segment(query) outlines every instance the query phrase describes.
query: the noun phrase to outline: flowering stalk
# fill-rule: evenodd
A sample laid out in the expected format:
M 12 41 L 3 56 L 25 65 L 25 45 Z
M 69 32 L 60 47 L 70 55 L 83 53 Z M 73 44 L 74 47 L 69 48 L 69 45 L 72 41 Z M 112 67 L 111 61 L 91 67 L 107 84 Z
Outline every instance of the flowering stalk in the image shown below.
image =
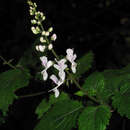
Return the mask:
M 59 80 L 53 73 L 50 77 L 50 78 L 57 86 L 49 91 L 49 92 L 53 91 L 55 94 L 56 99 L 59 95 L 59 91 L 58 88 L 64 83 L 66 75 L 66 73 L 79 89 L 85 93 L 90 99 L 98 103 L 100 102 L 95 98 L 90 96 L 89 97 L 86 91 L 82 88 L 73 76 L 68 70 L 69 69 L 66 63 L 66 61 L 69 61 L 71 64 L 71 69 L 72 73 L 76 73 L 77 62 L 76 64 L 75 60 L 77 56 L 78 55 L 74 54 L 74 50 L 69 48 L 66 51 L 67 54 L 65 58 L 61 59 L 59 57 L 56 53 L 54 49 L 53 50 L 53 46 L 52 42 L 56 40 L 57 37 L 55 33 L 49 37 L 53 30 L 53 29 L 51 26 L 46 32 L 44 29 L 42 23 L 45 19 L 45 17 L 43 13 L 38 11 L 36 11 L 36 7 L 37 7 L 36 3 L 33 3 L 29 0 L 28 3 L 30 7 L 30 15 L 34 15 L 35 17 L 35 19 L 31 20 L 31 23 L 34 25 L 36 25 L 36 27 L 33 26 L 31 29 L 34 34 L 41 34 L 40 41 L 42 45 L 36 46 L 36 50 L 39 51 L 44 52 L 45 48 L 49 48 L 47 49 L 52 52 L 52 53 L 55 57 L 56 58 L 53 63 L 53 67 L 59 71 L 58 76 L 59 76 Z M 47 71 L 47 69 L 51 66 L 47 67 L 47 61 L 45 66 L 42 61 L 42 63 L 45 68 L 41 73 L 43 74 L 43 80 L 46 80 L 48 76 Z M 56 62 L 57 64 L 54 63 Z M 49 47 L 46 47 L 47 46 Z M 45 56 L 44 57 L 45 59 Z M 52 67 L 52 64 L 51 65 Z

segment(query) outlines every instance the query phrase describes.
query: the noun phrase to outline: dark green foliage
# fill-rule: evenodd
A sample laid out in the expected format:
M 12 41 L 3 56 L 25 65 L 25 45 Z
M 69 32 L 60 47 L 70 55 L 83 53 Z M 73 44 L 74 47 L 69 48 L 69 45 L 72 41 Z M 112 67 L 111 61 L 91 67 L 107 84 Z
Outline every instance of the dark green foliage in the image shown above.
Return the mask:
M 51 95 L 49 100 L 47 103 L 47 101 L 43 99 L 36 109 L 35 113 L 38 115 L 38 118 L 41 118 L 45 112 L 47 112 L 50 107 L 51 109 L 52 104 L 57 103 L 55 102 L 61 101 L 65 99 L 69 99 L 70 98 L 66 95 L 68 94 L 63 93 L 62 92 L 58 98 L 53 97 L 55 96 L 53 95 Z
M 112 104 L 115 109 L 117 109 L 117 110 L 120 114 L 121 116 L 125 116 L 124 115 L 128 118 L 130 119 L 130 79 L 129 82 L 127 82 L 121 85 L 120 90 L 119 92 L 115 93 L 114 97 L 113 95 L 113 100 Z
M 104 89 L 104 78 L 102 74 L 102 73 L 99 72 L 95 72 L 91 74 L 85 81 L 85 82 L 82 87 L 83 87 L 83 89 L 87 91 L 90 96 L 94 96 L 103 91 Z
M 105 130 L 107 125 L 109 124 L 110 116 L 111 118 L 111 113 L 109 107 L 105 106 L 106 105 L 102 105 L 100 106 L 95 107 L 93 106 L 89 106 L 86 108 L 84 110 L 80 115 L 78 120 L 79 126 L 79 130 Z
M 30 76 L 30 75 L 27 70 L 26 73 L 24 70 L 24 72 L 18 69 L 14 69 L 12 70 L 11 70 L 4 72 L 0 74 L 0 111 L 1 109 L 4 115 L 5 115 L 8 110 L 9 105 L 13 103 L 13 101 L 16 97 L 15 93 L 14 93 L 17 89 L 27 86 L 29 82 Z
M 82 74 L 83 74 L 89 70 L 92 66 L 92 63 L 94 59 L 94 55 L 91 51 L 89 52 L 80 58 L 77 62 L 78 66 L 77 64 L 77 71 L 75 75 L 78 79 Z
M 74 127 L 76 126 L 76 121 L 79 114 L 81 110 L 82 106 L 79 102 L 70 100 L 70 99 L 66 100 L 62 100 L 55 103 L 51 109 L 49 109 L 49 111 L 44 115 L 43 116 L 39 123 L 36 126 L 34 130 L 70 130 Z
M 126 68 L 124 68 L 120 70 L 106 70 L 103 72 L 95 72 L 93 73 L 89 76 L 87 78 L 85 81 L 85 82 L 82 87 L 83 87 L 83 89 L 87 91 L 88 95 L 92 96 L 96 96 L 98 99 L 109 102 L 109 100 L 115 93 L 119 91 L 120 86 L 124 81 L 124 83 L 129 82 L 129 79 L 130 75 L 128 71 L 127 72 Z M 127 68 L 128 70 L 128 67 Z

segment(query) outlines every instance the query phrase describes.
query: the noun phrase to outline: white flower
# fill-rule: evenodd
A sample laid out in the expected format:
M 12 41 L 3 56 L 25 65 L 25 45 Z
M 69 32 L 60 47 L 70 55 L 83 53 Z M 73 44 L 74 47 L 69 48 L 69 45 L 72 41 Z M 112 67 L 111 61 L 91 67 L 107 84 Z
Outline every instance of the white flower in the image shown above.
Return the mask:
M 55 34 L 54 33 L 51 37 L 51 40 L 54 41 L 57 39 L 57 35 Z
M 40 56 L 40 59 L 42 63 L 42 64 L 45 68 L 41 73 L 43 76 L 43 80 L 47 80 L 48 76 L 47 69 L 51 67 L 53 64 L 53 62 L 52 61 L 48 61 L 46 56 L 42 56 L 41 58 Z
M 76 73 L 76 70 L 77 64 L 74 60 L 76 59 L 77 55 L 72 53 L 74 52 L 73 49 L 67 49 L 66 52 L 67 53 L 66 58 L 71 64 L 71 68 L 73 73 Z
M 50 51 L 53 47 L 53 45 L 51 44 L 50 45 L 49 43 L 48 48 Z
M 54 64 L 54 66 L 59 72 L 59 74 L 58 74 L 62 81 L 66 80 L 65 79 L 65 72 L 64 71 L 67 67 L 66 63 L 65 65 L 66 59 L 62 59 L 59 61 L 56 60 L 57 64 Z
M 36 45 L 36 50 L 41 52 L 45 52 L 44 51 L 46 47 L 47 46 L 41 45 Z
M 62 85 L 64 81 L 63 82 L 60 78 L 58 81 L 58 79 L 55 75 L 51 75 L 50 77 L 51 81 L 52 79 L 53 81 L 57 86 L 54 88 L 50 90 L 49 89 L 49 93 L 51 91 L 53 91 L 55 94 L 56 99 L 58 97 L 60 93 L 58 89 L 58 87 Z

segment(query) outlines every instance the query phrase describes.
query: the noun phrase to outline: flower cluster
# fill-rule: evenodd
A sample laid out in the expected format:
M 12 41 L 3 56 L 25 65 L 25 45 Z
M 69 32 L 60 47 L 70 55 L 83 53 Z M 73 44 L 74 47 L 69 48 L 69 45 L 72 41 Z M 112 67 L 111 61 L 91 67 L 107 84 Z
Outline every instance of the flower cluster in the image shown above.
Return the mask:
M 39 11 L 37 11 L 37 4 L 32 2 L 29 0 L 28 1 L 28 3 L 30 7 L 29 11 L 31 16 L 33 16 L 33 19 L 31 21 L 32 25 L 31 29 L 34 34 L 40 34 L 40 45 L 37 45 L 36 48 L 37 51 L 44 52 L 47 47 L 49 51 L 50 50 L 54 47 L 53 46 L 51 42 L 55 41 L 57 37 L 55 33 L 53 34 L 51 34 L 53 30 L 52 26 L 51 28 L 50 26 L 46 31 L 43 27 L 42 24 L 43 20 L 44 22 L 46 18 L 44 14 L 45 13 L 43 13 Z
M 41 72 L 42 76 L 43 76 L 43 80 L 45 81 L 47 80 L 49 76 L 48 77 L 48 72 L 47 72 L 50 67 L 52 67 L 58 71 L 58 76 L 51 74 L 50 78 L 56 85 L 57 86 L 52 89 L 48 91 L 51 92 L 52 90 L 55 94 L 55 97 L 58 97 L 60 93 L 58 89 L 65 81 L 66 77 L 66 71 L 70 70 L 69 69 L 69 65 L 67 65 L 67 61 L 70 62 L 71 66 L 71 69 L 72 73 L 76 73 L 77 62 L 76 64 L 75 60 L 77 56 L 78 55 L 74 54 L 74 50 L 69 48 L 69 49 L 66 50 L 66 54 L 67 53 L 65 57 L 61 59 L 60 60 L 53 49 L 53 46 L 52 41 L 55 41 L 57 37 L 55 33 L 50 36 L 52 37 L 49 37 L 51 32 L 53 31 L 53 28 L 51 26 L 46 32 L 44 29 L 42 25 L 42 21 L 46 20 L 45 19 L 45 17 L 43 13 L 39 11 L 36 10 L 37 6 L 36 3 L 33 3 L 29 0 L 28 3 L 30 7 L 30 15 L 35 17 L 31 21 L 31 23 L 36 27 L 32 26 L 31 29 L 34 34 L 40 34 L 40 40 L 41 44 L 40 45 L 36 45 L 36 50 L 42 52 L 43 52 L 46 50 L 44 49 L 51 50 L 55 57 L 54 61 L 48 60 L 47 56 L 44 56 L 40 57 L 41 63 L 44 68 Z

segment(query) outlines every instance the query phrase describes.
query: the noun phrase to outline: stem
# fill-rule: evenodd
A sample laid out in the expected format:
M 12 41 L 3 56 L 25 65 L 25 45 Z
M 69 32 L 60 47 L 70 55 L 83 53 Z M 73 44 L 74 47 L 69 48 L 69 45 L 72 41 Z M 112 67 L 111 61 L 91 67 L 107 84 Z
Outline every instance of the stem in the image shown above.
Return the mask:
M 126 121 L 127 120 L 123 119 L 122 128 L 122 130 L 125 130 Z
M 17 97 L 21 98 L 25 98 L 29 97 L 38 96 L 46 93 L 48 92 L 39 92 L 37 93 L 31 94 L 20 96 Z
M 6 64 L 12 68 L 14 69 L 18 69 L 17 68 L 8 62 L 1 56 L 0 57 L 3 61 L 5 65 Z

